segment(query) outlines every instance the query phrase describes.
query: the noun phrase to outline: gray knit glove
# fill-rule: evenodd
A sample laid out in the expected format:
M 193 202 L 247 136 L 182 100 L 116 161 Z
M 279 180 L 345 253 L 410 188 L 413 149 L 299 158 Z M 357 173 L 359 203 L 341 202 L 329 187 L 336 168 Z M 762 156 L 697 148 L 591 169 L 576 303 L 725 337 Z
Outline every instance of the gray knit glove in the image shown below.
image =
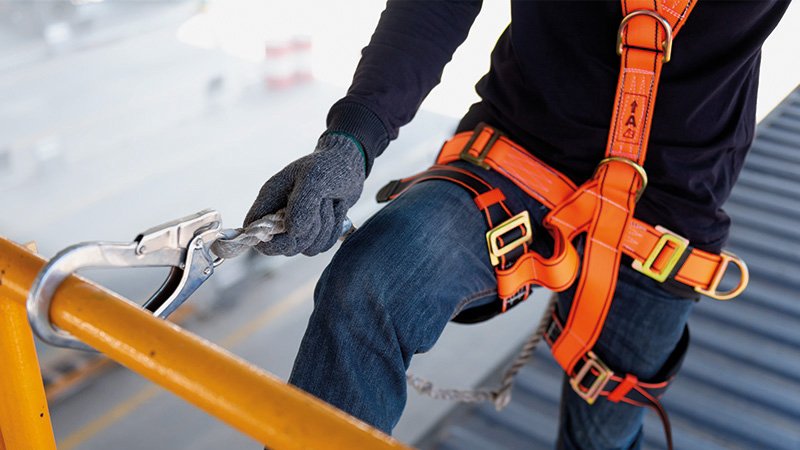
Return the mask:
M 245 218 L 244 226 L 269 214 L 285 208 L 285 224 L 286 232 L 275 236 L 269 241 L 255 246 L 258 251 L 267 255 L 293 255 L 300 253 L 311 256 L 330 249 L 338 240 L 348 209 L 360 198 L 365 178 L 365 165 L 363 153 L 356 141 L 350 137 L 334 133 L 324 135 L 318 140 L 316 151 L 293 162 L 271 178 L 264 184 Z

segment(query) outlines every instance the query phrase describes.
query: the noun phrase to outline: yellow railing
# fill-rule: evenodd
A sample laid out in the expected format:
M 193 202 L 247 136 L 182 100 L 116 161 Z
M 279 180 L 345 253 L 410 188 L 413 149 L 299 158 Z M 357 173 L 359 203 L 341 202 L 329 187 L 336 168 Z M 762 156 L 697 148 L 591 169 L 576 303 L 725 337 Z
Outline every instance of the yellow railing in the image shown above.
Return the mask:
M 381 432 L 237 357 L 229 352 L 147 312 L 115 294 L 76 276 L 72 276 L 55 292 L 49 318 L 57 326 L 120 363 L 272 449 L 403 449 L 409 448 Z M 0 381 L 0 450 L 37 449 L 55 449 L 55 442 L 31 331 L 27 321 L 25 304 L 29 289 L 46 261 L 24 248 L 0 237 L 0 365 L 3 369 Z

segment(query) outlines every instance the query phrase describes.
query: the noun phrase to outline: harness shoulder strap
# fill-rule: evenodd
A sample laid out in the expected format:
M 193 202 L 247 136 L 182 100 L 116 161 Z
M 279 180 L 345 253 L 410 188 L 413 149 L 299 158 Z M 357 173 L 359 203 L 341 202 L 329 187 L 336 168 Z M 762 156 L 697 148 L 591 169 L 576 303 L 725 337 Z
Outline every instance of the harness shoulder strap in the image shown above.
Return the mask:
M 620 70 L 605 158 L 599 165 L 594 177 L 580 188 L 572 197 L 552 211 L 545 222 L 565 221 L 580 224 L 588 234 L 582 264 L 582 272 L 574 299 L 562 333 L 553 346 L 553 356 L 571 377 L 576 374 L 576 365 L 594 346 L 602 330 L 615 290 L 624 234 L 633 216 L 636 201 L 646 186 L 646 173 L 643 168 L 660 74 L 663 64 L 671 58 L 672 41 L 694 6 L 693 0 L 656 1 L 622 0 L 623 17 L 619 29 L 617 50 L 621 57 Z M 581 203 L 582 209 L 576 210 L 571 206 Z

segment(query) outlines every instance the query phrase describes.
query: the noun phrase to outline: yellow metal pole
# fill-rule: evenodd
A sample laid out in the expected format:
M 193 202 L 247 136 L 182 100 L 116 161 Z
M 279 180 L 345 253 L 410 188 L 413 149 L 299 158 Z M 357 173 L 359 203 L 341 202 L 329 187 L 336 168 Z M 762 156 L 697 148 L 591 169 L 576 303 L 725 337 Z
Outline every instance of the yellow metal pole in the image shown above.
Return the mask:
M 28 322 L 24 304 L 14 301 L 7 295 L 8 291 L 2 288 L 6 281 L 7 274 L 4 268 L 0 265 L 0 366 L 4 370 L 0 378 L 0 426 L 2 430 L 0 449 L 4 446 L 10 450 L 39 449 L 56 449 L 49 412 L 31 329 Z
M 221 348 L 194 335 L 169 322 L 159 319 L 112 293 L 73 275 L 61 286 L 54 297 L 50 317 L 56 325 L 122 364 L 273 449 L 403 449 L 408 447 L 362 422 L 261 370 Z M 44 264 L 43 259 L 0 237 L 0 268 L 4 273 L 0 295 L 12 297 L 19 305 L 23 304 L 35 276 Z

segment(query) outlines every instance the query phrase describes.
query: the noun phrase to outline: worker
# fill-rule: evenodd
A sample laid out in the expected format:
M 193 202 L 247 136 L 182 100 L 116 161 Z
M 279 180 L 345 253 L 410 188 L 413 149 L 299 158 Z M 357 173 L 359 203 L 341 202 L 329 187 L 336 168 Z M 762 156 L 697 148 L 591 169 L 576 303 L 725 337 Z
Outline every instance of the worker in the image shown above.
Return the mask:
M 316 285 L 313 310 L 289 382 L 390 434 L 406 405 L 406 371 L 413 356 L 431 349 L 450 320 L 480 321 L 512 306 L 529 292 L 528 286 L 517 297 L 498 299 L 498 272 L 487 251 L 487 218 L 475 208 L 479 199 L 454 180 L 432 178 L 413 185 L 363 224 L 339 249 Z M 634 220 L 664 227 L 659 251 L 688 241 L 688 251 L 718 255 L 727 239 L 730 222 L 722 207 L 736 180 L 753 137 L 761 45 L 785 12 L 789 2 L 713 1 L 682 6 L 693 11 L 673 44 L 671 61 L 664 65 L 650 132 L 646 164 L 647 186 L 635 207 Z M 480 9 L 481 1 L 446 1 L 430 2 L 390 0 L 360 61 L 347 94 L 330 108 L 326 127 L 313 152 L 293 162 L 266 182 L 246 217 L 245 224 L 286 208 L 286 233 L 256 247 L 263 255 L 316 255 L 334 246 L 349 208 L 358 200 L 376 159 L 412 118 L 467 34 Z M 620 104 L 615 93 L 621 66 L 614 42 L 621 22 L 641 1 L 578 2 L 511 1 L 511 22 L 496 43 L 488 73 L 475 85 L 481 100 L 470 107 L 457 126 L 457 133 L 481 132 L 487 127 L 509 147 L 520 148 L 579 187 L 595 176 L 609 137 L 609 122 Z M 656 379 L 686 338 L 684 328 L 698 293 L 658 281 L 632 267 L 628 256 L 620 258 L 613 298 L 591 355 L 628 380 Z M 564 377 L 558 448 L 638 448 L 642 442 L 643 409 L 605 395 L 592 399 L 569 383 L 576 373 Z M 480 156 L 471 154 L 447 166 L 481 179 L 513 214 L 527 210 L 532 238 L 525 248 L 547 258 L 558 247 L 544 225 L 552 206 L 530 194 L 504 169 L 480 167 Z M 580 282 L 560 291 L 556 319 L 566 324 Z M 659 19 L 682 13 L 675 2 L 659 2 Z M 631 100 L 627 125 L 642 119 L 636 109 L 651 106 Z M 580 254 L 593 243 L 583 232 L 572 243 Z M 651 49 L 664 54 L 664 38 Z

